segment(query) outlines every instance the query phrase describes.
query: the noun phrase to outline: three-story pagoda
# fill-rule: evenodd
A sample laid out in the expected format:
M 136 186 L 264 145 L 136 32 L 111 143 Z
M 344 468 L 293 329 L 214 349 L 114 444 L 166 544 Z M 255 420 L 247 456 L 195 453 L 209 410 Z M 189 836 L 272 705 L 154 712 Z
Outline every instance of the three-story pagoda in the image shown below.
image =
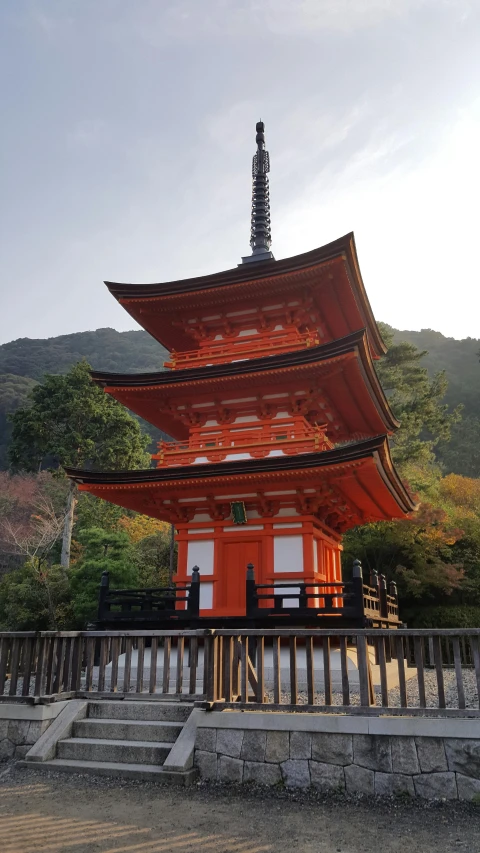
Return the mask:
M 200 566 L 200 617 L 237 617 L 245 614 L 245 567 L 254 563 L 257 583 L 268 584 L 320 584 L 341 582 L 341 536 L 351 527 L 369 522 L 404 517 L 414 506 L 391 461 L 388 437 L 398 427 L 372 365 L 385 351 L 360 274 L 353 233 L 303 255 L 276 261 L 270 250 L 269 157 L 264 144 L 264 125 L 258 122 L 254 157 L 251 235 L 252 252 L 236 269 L 191 279 L 155 284 L 124 284 L 107 282 L 108 289 L 131 316 L 172 354 L 163 371 L 149 374 L 92 373 L 92 380 L 135 413 L 173 437 L 173 442 L 160 442 L 153 469 L 118 473 L 69 472 L 82 489 L 121 506 L 173 523 L 178 544 L 177 583 L 187 584 L 194 565 Z

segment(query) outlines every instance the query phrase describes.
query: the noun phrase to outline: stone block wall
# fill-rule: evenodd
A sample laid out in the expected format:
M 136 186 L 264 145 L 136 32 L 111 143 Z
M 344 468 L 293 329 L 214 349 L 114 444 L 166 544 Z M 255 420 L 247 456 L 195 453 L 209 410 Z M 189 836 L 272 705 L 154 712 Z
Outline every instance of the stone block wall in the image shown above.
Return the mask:
M 23 759 L 31 747 L 49 726 L 52 721 L 51 719 L 39 720 L 28 720 L 0 719 L 0 762 L 13 758 L 18 759 Z
M 407 795 L 412 797 L 473 800 L 480 797 L 480 721 L 477 721 L 479 739 L 399 735 L 382 735 L 358 733 L 287 730 L 282 730 L 265 728 L 265 720 L 262 729 L 233 727 L 219 728 L 197 728 L 194 762 L 202 778 L 224 782 L 253 782 L 269 785 L 282 784 L 290 788 L 314 788 L 323 792 L 345 792 L 349 794 L 382 795 Z

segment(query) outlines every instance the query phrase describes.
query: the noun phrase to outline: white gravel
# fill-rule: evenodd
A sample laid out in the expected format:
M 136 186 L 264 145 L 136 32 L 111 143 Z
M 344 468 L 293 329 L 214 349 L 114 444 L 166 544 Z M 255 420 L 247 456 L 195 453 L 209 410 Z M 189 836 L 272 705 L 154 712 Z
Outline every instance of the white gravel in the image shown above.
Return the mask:
M 473 670 L 464 670 L 462 674 L 465 694 L 466 709 L 479 709 L 478 693 L 475 674 Z M 444 677 L 446 708 L 458 708 L 458 699 L 455 673 L 451 670 L 444 670 Z M 435 671 L 425 671 L 425 685 L 426 703 L 428 708 L 438 707 L 438 695 L 436 675 Z M 414 708 L 420 707 L 419 700 L 418 682 L 416 676 L 406 681 L 407 701 L 408 706 Z M 389 708 L 400 707 L 400 692 L 397 686 L 389 691 Z M 354 706 L 360 705 L 360 693 L 350 690 L 350 704 Z M 343 706 L 342 693 L 332 693 L 332 706 Z M 316 692 L 314 698 L 316 704 L 321 705 L 325 704 L 323 692 Z M 281 692 L 281 703 L 290 704 L 290 695 L 287 690 Z M 307 704 L 307 693 L 298 691 L 298 704 Z M 380 690 L 378 687 L 375 693 L 376 707 L 382 707 Z M 273 695 L 272 691 L 267 691 L 268 700 L 273 702 Z

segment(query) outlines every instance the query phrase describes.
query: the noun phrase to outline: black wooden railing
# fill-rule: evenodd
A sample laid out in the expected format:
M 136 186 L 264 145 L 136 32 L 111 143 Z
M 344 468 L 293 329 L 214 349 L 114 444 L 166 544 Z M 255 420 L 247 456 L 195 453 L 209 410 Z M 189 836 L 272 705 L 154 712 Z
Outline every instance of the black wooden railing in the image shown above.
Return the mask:
M 270 627 L 276 623 L 284 626 L 311 625 L 320 620 L 318 624 L 325 628 L 337 626 L 340 620 L 343 627 L 398 627 L 400 623 L 396 585 L 391 582 L 388 592 L 385 576 L 372 572 L 369 584 L 364 583 L 361 562 L 354 560 L 351 582 L 306 583 L 293 580 L 264 584 L 256 584 L 254 564 L 247 565 L 245 613 L 234 621 L 227 617 L 200 617 L 200 575 L 198 566 L 193 567 L 191 584 L 147 589 L 110 589 L 108 573 L 103 573 L 100 590 L 97 628 L 144 627 L 164 628 L 176 622 L 185 627 L 209 626 L 216 627 L 247 624 L 251 627 Z
M 392 583 L 388 594 L 385 576 L 372 573 L 370 586 L 364 584 L 361 564 L 359 560 L 354 560 L 352 582 L 307 583 L 291 580 L 285 583 L 263 584 L 256 584 L 253 564 L 247 565 L 246 598 L 246 618 L 257 620 L 277 619 L 282 623 L 287 619 L 298 624 L 311 623 L 312 619 L 320 618 L 325 625 L 325 620 L 342 620 L 342 624 L 360 627 L 386 627 L 400 624 L 398 609 L 398 598 L 396 585 Z
M 118 626 L 141 622 L 147 624 L 177 622 L 189 625 L 199 617 L 200 590 L 200 579 L 199 570 L 196 565 L 192 571 L 191 583 L 187 586 L 180 585 L 165 587 L 137 589 L 109 589 L 109 572 L 102 573 L 99 597 L 98 626 Z

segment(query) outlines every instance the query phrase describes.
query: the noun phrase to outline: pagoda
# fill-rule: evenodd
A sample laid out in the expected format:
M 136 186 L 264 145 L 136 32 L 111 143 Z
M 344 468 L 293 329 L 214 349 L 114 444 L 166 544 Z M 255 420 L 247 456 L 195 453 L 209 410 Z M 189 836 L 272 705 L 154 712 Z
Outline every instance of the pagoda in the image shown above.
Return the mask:
M 171 353 L 162 372 L 142 374 L 91 373 L 93 381 L 128 408 L 175 439 L 161 442 L 153 457 L 156 468 L 118 473 L 68 471 L 83 490 L 129 509 L 173 523 L 179 550 L 176 584 L 186 586 L 196 565 L 200 570 L 200 617 L 237 617 L 245 614 L 245 568 L 253 563 L 258 584 L 285 585 L 341 583 L 341 535 L 355 525 L 403 517 L 415 507 L 393 466 L 387 438 L 398 428 L 372 363 L 386 352 L 361 279 L 353 233 L 303 255 L 276 261 L 270 250 L 269 155 L 265 149 L 264 124 L 256 125 L 251 222 L 251 252 L 236 269 L 191 279 L 155 284 L 105 283 L 130 316 Z

